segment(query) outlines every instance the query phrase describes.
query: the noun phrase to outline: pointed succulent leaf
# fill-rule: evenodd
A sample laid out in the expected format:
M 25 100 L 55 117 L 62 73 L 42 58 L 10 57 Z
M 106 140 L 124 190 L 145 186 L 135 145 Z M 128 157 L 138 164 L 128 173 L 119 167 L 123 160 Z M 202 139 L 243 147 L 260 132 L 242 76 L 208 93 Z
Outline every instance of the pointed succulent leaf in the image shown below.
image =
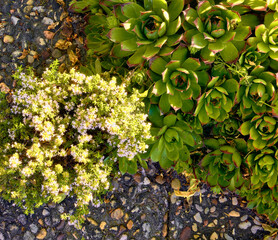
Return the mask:
M 177 92 L 176 90 L 174 95 L 169 95 L 169 97 L 168 97 L 170 105 L 175 109 L 180 109 L 182 106 L 182 100 L 178 91 Z
M 160 75 L 161 74 L 162 74 L 165 69 L 165 66 L 167 63 L 164 59 L 160 57 L 156 57 L 156 58 L 150 60 L 149 63 L 150 69 L 156 73 Z
M 186 68 L 185 69 L 194 71 L 198 69 L 201 65 L 199 59 L 193 58 L 187 58 L 182 65 L 182 67 Z
M 166 84 L 161 81 L 163 80 L 160 80 L 155 83 L 155 87 L 154 87 L 153 91 L 156 95 L 160 96 L 166 92 Z
M 202 0 L 204 1 L 199 2 L 197 9 L 198 15 L 204 17 L 201 15 L 205 15 L 208 11 L 210 11 L 212 7 L 210 2 L 206 0 Z
M 160 98 L 159 103 L 159 107 L 162 112 L 165 113 L 169 112 L 169 111 L 171 107 L 169 103 L 168 97 L 170 96 L 167 94 L 163 94 Z
M 167 12 L 168 8 L 167 1 L 165 0 L 152 0 L 152 10 L 159 16 L 163 19 L 164 17 L 163 10 L 166 10 Z
M 176 33 L 179 29 L 181 25 L 181 19 L 179 16 L 177 19 L 169 23 L 169 26 L 168 24 L 166 35 L 169 36 L 167 35 L 172 35 Z
M 236 60 L 238 58 L 239 54 L 238 50 L 237 49 L 232 42 L 228 42 L 223 45 L 225 45 L 223 50 L 222 50 L 220 54 L 224 61 L 228 62 L 232 62 Z
M 123 15 L 129 18 L 138 18 L 140 17 L 140 13 L 145 11 L 145 9 L 139 5 L 133 2 L 132 2 L 130 3 L 129 3 L 122 5 L 122 11 Z
M 143 46 L 141 47 L 129 58 L 127 62 L 128 66 L 135 66 L 143 62 L 144 58 L 143 60 L 143 56 L 146 50 L 146 48 L 147 47 Z
M 176 122 L 177 118 L 176 115 L 175 115 L 171 113 L 169 114 L 165 117 L 164 116 L 163 123 L 163 124 L 168 126 L 169 127 L 174 126 Z
M 164 37 L 159 38 L 156 42 L 154 46 L 155 47 L 161 48 L 166 42 L 167 42 L 168 38 L 167 36 L 162 36 Z
M 163 119 L 160 113 L 160 111 L 157 105 L 152 104 L 149 111 L 148 117 L 151 122 L 155 125 L 159 127 L 162 127 L 163 125 Z
M 172 161 L 168 158 L 166 148 L 165 148 L 162 153 L 161 158 L 159 162 L 161 167 L 165 169 L 168 169 L 175 163 Z
M 171 1 L 171 2 L 169 6 L 168 11 L 170 18 L 170 22 L 175 20 L 181 13 L 183 9 L 184 5 L 184 1 L 182 0 L 175 0 Z
M 198 14 L 196 10 L 192 8 L 188 7 L 190 8 L 188 8 L 183 12 L 185 20 L 193 26 L 195 25 L 194 22 L 195 20 L 198 16 Z
M 202 124 L 206 124 L 208 123 L 210 119 L 206 111 L 205 112 L 205 107 L 203 107 L 202 109 L 201 107 L 200 113 L 199 111 L 198 117 L 200 121 Z
M 192 38 L 191 42 L 191 46 L 197 49 L 201 49 L 207 46 L 208 42 L 205 38 L 204 40 L 204 37 L 202 33 L 199 33 L 195 35 Z
M 145 51 L 143 55 L 143 59 L 144 58 L 148 60 L 155 56 L 160 50 L 161 49 L 157 47 L 153 47 L 155 46 L 151 44 L 152 45 L 147 45 Z
M 108 38 L 109 37 L 111 41 L 115 42 L 119 42 L 119 43 L 123 41 L 127 40 L 134 37 L 134 34 L 132 33 L 127 32 L 124 28 L 113 28 L 113 30 L 112 28 L 108 34 Z
M 233 93 L 238 91 L 239 87 L 239 83 L 234 79 L 229 79 L 227 80 L 220 86 L 226 89 L 228 93 Z
M 239 131 L 240 131 L 242 135 L 247 135 L 249 134 L 252 127 L 252 125 L 250 121 L 246 121 L 248 122 L 244 122 L 240 127 Z
M 237 41 L 244 41 L 247 37 L 251 35 L 251 30 L 250 26 L 240 26 L 238 27 L 234 30 L 236 33 L 234 40 Z
M 257 139 L 253 141 L 253 145 L 256 150 L 258 150 L 262 149 L 266 146 L 267 142 L 267 141 L 261 139 L 263 138 L 260 137 L 258 138 Z
M 124 51 L 135 51 L 139 48 L 138 47 L 136 43 L 136 38 L 130 38 L 132 39 L 125 40 L 121 42 L 121 49 Z

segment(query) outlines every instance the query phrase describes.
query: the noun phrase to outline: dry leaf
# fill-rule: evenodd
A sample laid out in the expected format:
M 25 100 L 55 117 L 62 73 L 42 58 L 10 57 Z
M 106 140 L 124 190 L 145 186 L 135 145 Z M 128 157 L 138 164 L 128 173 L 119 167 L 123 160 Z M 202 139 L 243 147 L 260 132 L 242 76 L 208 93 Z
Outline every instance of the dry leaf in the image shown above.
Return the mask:
M 64 50 L 68 49 L 68 47 L 72 45 L 72 43 L 66 40 L 63 40 L 61 39 L 57 41 L 55 45 L 55 47 L 59 49 Z
M 26 58 L 27 54 L 28 56 L 29 50 L 24 49 L 22 54 L 19 58 L 18 56 L 18 59 L 22 59 Z
M 115 210 L 111 213 L 111 217 L 114 219 L 118 220 L 122 218 L 124 214 L 122 210 L 119 208 Z
M 55 1 L 63 7 L 65 6 L 65 2 L 62 0 L 57 0 Z
M 133 226 L 133 221 L 131 220 L 129 220 L 127 224 L 127 228 L 130 230 Z
M 72 50 L 68 50 L 68 52 L 69 58 L 72 63 L 73 66 L 74 64 L 75 66 L 76 62 L 78 62 L 78 58 L 74 53 Z
M 62 28 L 61 33 L 62 35 L 68 38 L 72 35 L 73 31 L 72 26 L 69 24 L 65 24 Z
M 53 39 L 53 38 L 55 34 L 54 32 L 48 31 L 44 31 L 44 35 L 46 38 L 47 39 Z
M 68 18 L 68 14 L 65 10 L 64 13 L 63 11 L 60 17 L 60 21 L 63 21 L 67 16 Z
M 0 83 L 0 91 L 5 93 L 6 94 L 10 91 L 9 87 L 4 83 L 2 83 L 4 82 Z
M 48 30 L 52 30 L 56 28 L 57 25 L 58 27 L 59 23 L 60 22 L 54 22 L 54 23 L 48 26 Z

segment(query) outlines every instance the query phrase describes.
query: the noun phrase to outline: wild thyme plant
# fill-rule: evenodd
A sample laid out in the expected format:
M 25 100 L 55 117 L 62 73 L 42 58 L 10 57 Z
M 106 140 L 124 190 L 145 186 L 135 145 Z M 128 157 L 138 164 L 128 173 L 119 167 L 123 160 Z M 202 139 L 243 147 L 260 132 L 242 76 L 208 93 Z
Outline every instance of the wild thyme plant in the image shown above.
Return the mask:
M 41 79 L 37 78 L 31 70 L 27 73 L 19 72 L 14 76 L 18 83 L 18 87 L 13 91 L 13 100 L 9 105 L 2 95 L 0 105 L 4 105 L 5 110 L 1 111 L 0 124 L 2 133 L 0 139 L 0 157 L 1 161 L 0 174 L 1 189 L 3 197 L 9 200 L 14 200 L 16 204 L 24 208 L 26 213 L 32 213 L 34 208 L 50 201 L 60 202 L 67 196 L 77 196 L 77 211 L 71 220 L 82 220 L 81 216 L 88 212 L 87 206 L 90 201 L 95 205 L 100 205 L 99 196 L 109 189 L 109 180 L 111 172 L 116 172 L 118 161 L 129 167 L 126 171 L 133 167 L 137 169 L 137 162 L 134 157 L 140 153 L 144 153 L 148 147 L 145 142 L 149 137 L 150 124 L 146 122 L 147 115 L 143 113 L 144 105 L 139 99 L 137 90 L 128 97 L 124 85 L 118 86 L 114 77 L 109 81 L 104 80 L 98 75 L 87 77 L 72 69 L 69 74 L 57 72 L 58 62 L 57 60 L 43 74 Z

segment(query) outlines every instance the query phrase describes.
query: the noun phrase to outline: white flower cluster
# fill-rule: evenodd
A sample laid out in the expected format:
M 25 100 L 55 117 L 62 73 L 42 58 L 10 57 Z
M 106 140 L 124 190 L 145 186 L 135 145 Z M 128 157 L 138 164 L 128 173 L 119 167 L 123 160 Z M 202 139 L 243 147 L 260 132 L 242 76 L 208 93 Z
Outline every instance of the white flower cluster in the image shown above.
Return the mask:
M 20 84 L 20 88 L 14 91 L 11 112 L 14 120 L 7 124 L 7 131 L 10 143 L 0 146 L 0 155 L 4 160 L 6 166 L 0 167 L 0 180 L 6 173 L 6 168 L 13 174 L 19 174 L 20 184 L 16 182 L 18 178 L 12 178 L 14 182 L 9 185 L 6 194 L 17 199 L 17 203 L 27 206 L 27 209 L 34 205 L 38 206 L 49 200 L 60 201 L 67 195 L 77 195 L 77 206 L 87 205 L 90 201 L 97 206 L 99 202 L 97 196 L 109 189 L 109 176 L 115 161 L 120 157 L 133 159 L 136 154 L 145 152 L 148 146 L 144 143 L 150 136 L 150 124 L 146 122 L 147 116 L 141 112 L 143 107 L 138 98 L 138 93 L 127 96 L 124 85 L 118 86 L 114 78 L 109 82 L 103 79 L 98 75 L 89 77 L 71 70 L 70 74 L 60 73 L 52 67 L 44 72 L 43 76 L 40 80 L 32 74 L 19 74 L 17 79 Z M 110 158 L 110 162 L 104 161 L 105 158 Z M 29 199 L 32 196 L 40 199 Z M 20 198 L 25 200 L 21 203 Z M 21 139 L 16 139 L 19 135 Z

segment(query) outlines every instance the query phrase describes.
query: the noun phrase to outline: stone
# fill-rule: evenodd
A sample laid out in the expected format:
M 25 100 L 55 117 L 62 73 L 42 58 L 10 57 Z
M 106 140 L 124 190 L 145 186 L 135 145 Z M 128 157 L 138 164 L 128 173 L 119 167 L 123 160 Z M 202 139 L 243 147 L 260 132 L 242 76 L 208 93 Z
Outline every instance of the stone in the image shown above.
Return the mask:
M 226 240 L 233 240 L 233 238 L 226 233 L 224 233 L 224 236 Z
M 44 239 L 46 237 L 47 233 L 46 229 L 41 229 L 37 236 L 35 237 L 38 239 Z
M 214 219 L 213 222 L 216 226 L 218 224 L 218 220 L 216 219 Z
M 143 183 L 145 185 L 149 185 L 150 183 L 150 182 L 149 178 L 145 177 Z
M 197 224 L 195 222 L 192 226 L 192 230 L 195 232 L 199 231 L 198 230 Z
M 214 223 L 210 223 L 206 226 L 211 227 L 215 227 L 215 224 Z
M 5 240 L 4 236 L 0 231 L 0 240 Z
M 98 224 L 94 219 L 87 217 L 87 219 L 92 225 L 97 226 L 98 226 Z
M 128 230 L 132 229 L 133 225 L 133 221 L 131 220 L 129 220 L 127 224 L 127 229 L 130 229 Z
M 17 50 L 13 52 L 12 52 L 11 56 L 14 58 L 17 58 L 21 56 L 22 55 L 22 51 L 18 50 Z
M 27 221 L 26 216 L 24 214 L 20 214 L 17 218 L 17 219 L 22 225 L 26 225 Z
M 210 212 L 213 213 L 216 211 L 216 207 L 214 205 L 212 208 L 211 206 Z
M 162 179 L 164 178 L 160 175 L 156 177 L 155 180 L 157 183 L 161 184 L 161 185 L 165 183 L 165 179 Z
M 27 58 L 28 63 L 31 64 L 33 63 L 35 59 L 34 58 L 33 56 L 28 55 Z
M 260 221 L 258 219 L 254 219 L 254 223 L 257 225 L 261 226 L 262 225 Z
M 221 203 L 225 203 L 227 200 L 227 198 L 223 196 L 220 196 L 219 199 L 220 204 Z
M 58 226 L 55 228 L 60 231 L 65 227 L 65 222 L 63 219 Z
M 107 223 L 103 221 L 99 224 L 101 225 L 99 226 L 101 230 L 105 230 L 104 229 L 107 224 Z
M 39 11 L 37 12 L 41 13 L 45 12 L 45 8 L 42 6 L 35 6 L 37 7 L 33 7 L 33 11 Z
M 45 46 L 46 44 L 45 40 L 43 38 L 39 37 L 37 39 L 36 37 L 36 42 L 41 46 Z
M 47 37 L 45 38 L 50 40 L 54 38 L 53 37 L 55 36 L 55 33 L 50 31 L 44 31 L 44 36 Z
M 61 57 L 62 56 L 62 52 L 58 49 L 54 49 L 52 52 L 52 57 L 56 59 Z
M 35 237 L 30 231 L 26 231 L 24 235 L 23 236 L 23 240 L 34 240 L 35 238 Z
M 179 190 L 181 187 L 181 183 L 179 179 L 174 179 L 173 181 L 172 179 L 171 186 L 174 190 Z
M 200 205 L 196 204 L 195 205 L 196 209 L 200 212 L 203 212 L 203 209 Z
M 33 224 L 29 224 L 31 225 L 29 226 L 32 233 L 36 234 L 38 231 L 38 227 L 36 225 L 32 223 Z
M 246 229 L 250 227 L 251 225 L 251 223 L 247 221 L 248 222 L 242 222 L 239 224 L 239 228 L 242 229 Z
M 3 39 L 3 42 L 6 43 L 13 43 L 14 42 L 14 38 L 13 37 L 9 35 L 5 35 Z
M 151 231 L 151 227 L 150 223 L 146 222 L 142 225 L 142 231 L 143 229 L 144 235 L 147 239 L 148 238 Z
M 229 214 L 229 216 L 234 217 L 240 217 L 240 213 L 235 211 L 231 211 Z
M 66 235 L 64 234 L 60 234 L 57 238 L 57 240 L 65 240 L 66 238 L 65 239 Z
M 209 210 L 209 208 L 205 208 L 205 212 L 204 210 L 205 214 L 208 214 Z
M 123 211 L 119 208 L 115 210 L 111 213 L 111 216 L 112 218 L 117 220 L 121 219 L 124 215 Z
M 25 3 L 28 5 L 33 5 L 34 1 L 35 0 L 29 0 Z
M 187 240 L 191 239 L 191 228 L 187 226 L 188 227 L 185 227 L 182 231 L 180 235 L 180 240 Z
M 247 220 L 248 219 L 248 215 L 245 215 L 240 218 L 240 219 L 242 222 Z
M 255 226 L 257 225 L 251 227 L 251 231 L 253 234 L 257 234 L 255 233 L 259 230 L 263 230 L 263 228 L 259 226 Z
M 210 240 L 214 240 L 218 239 L 218 234 L 215 232 L 214 231 L 210 237 Z
M 14 16 L 13 17 L 12 15 L 11 20 L 14 26 L 15 25 L 16 25 L 20 19 Z
M 128 238 L 128 236 L 126 235 L 122 235 L 120 239 L 118 240 L 127 240 Z
M 63 213 L 64 211 L 64 207 L 62 206 L 58 206 L 57 209 L 59 213 Z
M 202 223 L 202 219 L 200 213 L 198 213 L 194 215 L 195 222 L 196 221 L 200 223 Z
M 54 22 L 51 18 L 45 17 L 42 19 L 42 23 L 46 25 L 50 25 L 54 23 Z
M 17 232 L 19 228 L 17 227 L 19 226 L 13 225 L 9 225 L 9 229 L 12 235 L 15 235 Z
M 175 204 L 177 202 L 177 198 L 179 198 L 174 194 L 176 193 L 172 193 L 170 199 L 172 204 Z
M 236 206 L 237 204 L 238 206 L 238 201 L 236 197 L 233 197 L 232 200 L 232 204 Z

